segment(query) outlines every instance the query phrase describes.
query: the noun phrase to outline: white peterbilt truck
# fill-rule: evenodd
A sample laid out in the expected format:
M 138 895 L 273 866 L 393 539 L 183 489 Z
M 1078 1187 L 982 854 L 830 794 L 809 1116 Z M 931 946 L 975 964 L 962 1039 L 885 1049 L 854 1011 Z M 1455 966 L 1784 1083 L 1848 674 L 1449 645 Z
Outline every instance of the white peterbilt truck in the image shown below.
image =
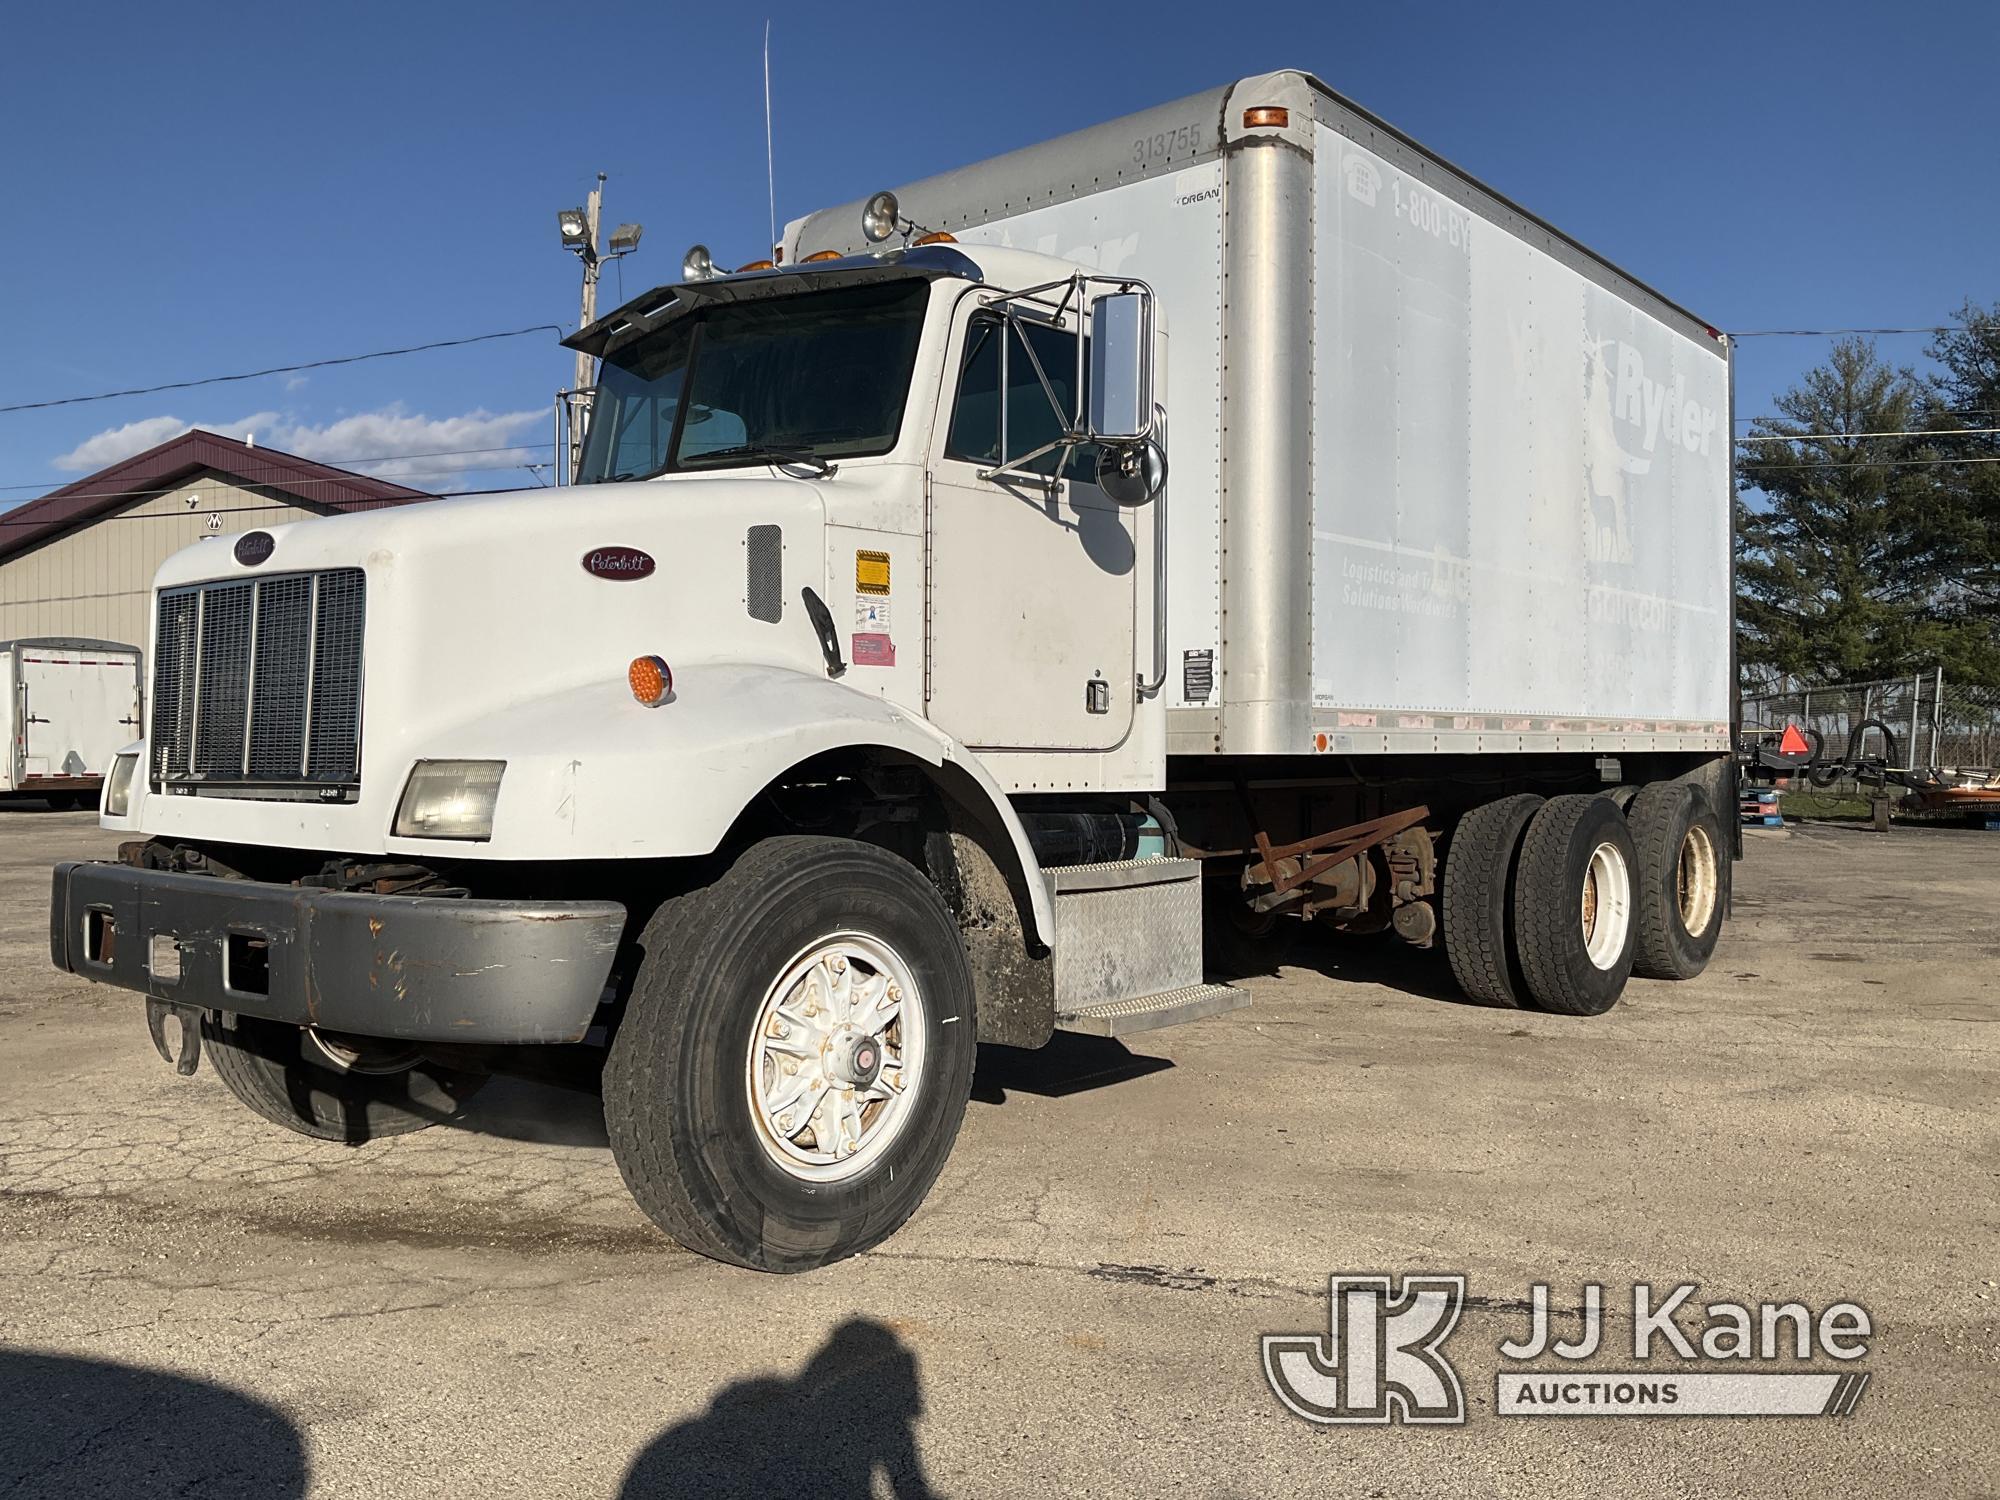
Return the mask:
M 770 1271 L 808 1269 L 879 1242 L 921 1203 L 959 1131 L 978 1041 L 1036 1048 L 1060 1030 L 1119 1035 L 1235 1009 L 1248 996 L 1222 979 L 1268 965 L 1305 920 L 1443 949 L 1469 997 L 1587 1016 L 1613 1005 L 1631 973 L 1674 979 L 1702 969 L 1727 911 L 1733 822 L 1730 345 L 1716 330 L 1303 73 L 1280 71 L 794 221 L 771 259 L 725 274 L 696 246 L 679 281 L 638 297 L 568 341 L 602 361 L 576 486 L 315 520 L 176 555 L 157 577 L 150 734 L 117 760 L 102 821 L 132 835 L 117 860 L 56 868 L 50 939 L 58 967 L 144 993 L 156 1045 L 186 1073 L 204 1056 L 245 1104 L 294 1131 L 349 1141 L 415 1129 L 453 1113 L 488 1072 L 558 1048 L 596 1057 L 615 1159 L 647 1215 L 691 1250 Z

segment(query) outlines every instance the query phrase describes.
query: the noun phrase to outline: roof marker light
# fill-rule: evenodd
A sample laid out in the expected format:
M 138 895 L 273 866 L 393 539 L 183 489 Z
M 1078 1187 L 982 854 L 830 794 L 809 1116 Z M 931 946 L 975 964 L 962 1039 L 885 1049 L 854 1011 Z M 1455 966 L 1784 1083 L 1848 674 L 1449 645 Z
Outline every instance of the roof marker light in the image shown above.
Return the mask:
M 806 256 L 802 258 L 800 264 L 819 262 L 838 259 L 842 258 L 842 252 L 831 249 L 825 249 Z
M 1245 129 L 1264 128 L 1285 128 L 1289 122 L 1289 111 L 1285 106 L 1262 106 L 1245 109 L 1243 120 Z

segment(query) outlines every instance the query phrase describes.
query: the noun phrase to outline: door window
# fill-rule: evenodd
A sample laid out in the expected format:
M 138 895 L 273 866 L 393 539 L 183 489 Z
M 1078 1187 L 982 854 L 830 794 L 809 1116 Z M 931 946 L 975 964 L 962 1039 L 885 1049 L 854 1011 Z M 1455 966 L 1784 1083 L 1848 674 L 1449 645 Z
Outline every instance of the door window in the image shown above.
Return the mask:
M 1006 455 L 1012 461 L 1058 438 L 1076 409 L 1077 335 L 1042 324 L 1016 319 L 1011 333 L 1005 320 L 993 315 L 976 316 L 968 329 L 947 447 L 949 457 L 990 466 L 1001 461 L 1000 423 L 1003 340 L 1012 342 L 1006 351 L 1007 425 Z M 1097 470 L 1095 445 L 1081 444 L 1068 450 L 1053 449 L 1024 466 L 1036 473 L 1090 481 Z M 1049 384 L 1046 392 L 1036 370 L 1036 361 Z

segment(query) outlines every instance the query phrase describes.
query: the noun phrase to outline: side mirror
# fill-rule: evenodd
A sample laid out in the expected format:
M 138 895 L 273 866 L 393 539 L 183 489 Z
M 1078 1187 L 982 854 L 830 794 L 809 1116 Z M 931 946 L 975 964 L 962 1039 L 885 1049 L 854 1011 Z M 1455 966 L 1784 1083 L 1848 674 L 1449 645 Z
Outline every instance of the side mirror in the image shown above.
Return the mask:
M 1149 503 L 1157 497 L 1164 486 L 1166 477 L 1165 458 L 1156 438 L 1136 443 L 1107 444 L 1100 447 L 1096 478 L 1099 488 L 1117 505 L 1133 507 Z
M 1090 439 L 1114 443 L 1135 442 L 1149 435 L 1154 411 L 1150 296 L 1143 292 L 1119 292 L 1098 296 L 1092 301 L 1088 414 Z

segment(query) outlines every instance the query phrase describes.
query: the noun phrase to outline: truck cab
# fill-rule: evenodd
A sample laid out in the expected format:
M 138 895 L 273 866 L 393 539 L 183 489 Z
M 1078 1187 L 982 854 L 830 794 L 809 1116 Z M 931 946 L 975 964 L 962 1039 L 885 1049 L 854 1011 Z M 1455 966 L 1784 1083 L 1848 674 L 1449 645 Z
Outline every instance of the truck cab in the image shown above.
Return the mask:
M 245 536 L 219 571 L 212 547 L 179 553 L 158 577 L 152 734 L 124 755 L 104 824 L 133 833 L 118 864 L 64 865 L 57 871 L 51 944 L 62 967 L 146 993 L 156 1041 L 186 1070 L 202 1053 L 253 1108 L 306 1133 L 354 1138 L 415 1127 L 459 1107 L 501 1048 L 586 1042 L 610 1047 L 603 1087 L 634 1192 L 675 1236 L 721 1257 L 787 1269 L 846 1253 L 899 1224 L 942 1161 L 962 1111 L 975 1039 L 1038 1046 L 1060 1025 L 1103 1033 L 1232 1009 L 1248 997 L 1200 973 L 1198 865 L 1167 850 L 1142 808 L 1039 818 L 1113 856 L 1048 876 L 1013 792 L 1138 793 L 1161 785 L 1165 750 L 1159 647 L 1165 410 L 1153 378 L 1165 334 L 1147 287 L 1025 251 L 932 244 L 683 282 L 634 299 L 572 340 L 603 363 L 575 485 L 302 523 Z M 688 1207 L 718 1194 L 699 1151 L 718 1118 L 687 1119 L 665 1173 L 641 1166 L 702 1088 L 696 1074 L 662 1090 L 653 1068 L 690 1045 L 732 1078 L 741 1173 L 722 1217 Z M 824 1183 L 899 1175 L 826 1226 Z M 699 1022 L 689 974 L 743 967 Z M 891 897 L 872 918 L 824 916 L 869 889 Z M 1061 944 L 1060 930 L 1123 919 L 1125 934 Z M 809 1226 L 797 1244 L 775 1233 L 775 1203 Z

